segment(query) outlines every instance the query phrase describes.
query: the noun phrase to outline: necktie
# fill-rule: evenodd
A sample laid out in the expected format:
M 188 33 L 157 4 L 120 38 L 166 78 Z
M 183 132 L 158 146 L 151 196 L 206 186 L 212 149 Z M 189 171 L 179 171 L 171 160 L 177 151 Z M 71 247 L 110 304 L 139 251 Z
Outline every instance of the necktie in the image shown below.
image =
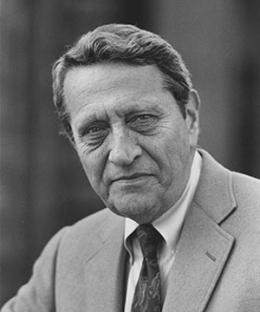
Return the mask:
M 158 263 L 157 258 L 157 248 L 160 241 L 162 241 L 162 238 L 158 231 L 150 224 L 144 224 L 139 226 L 136 230 L 136 234 L 140 244 L 143 255 L 143 261 L 141 270 L 140 274 L 135 291 L 132 306 L 131 312 L 160 312 L 162 308 L 161 300 L 160 283 L 160 276 Z

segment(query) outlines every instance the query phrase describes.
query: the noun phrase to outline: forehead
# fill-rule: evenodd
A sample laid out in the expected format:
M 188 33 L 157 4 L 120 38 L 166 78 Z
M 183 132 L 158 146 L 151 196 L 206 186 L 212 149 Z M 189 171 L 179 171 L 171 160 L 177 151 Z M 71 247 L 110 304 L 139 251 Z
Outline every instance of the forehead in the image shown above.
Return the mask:
M 64 98 L 68 112 L 72 118 L 82 110 L 89 111 L 98 110 L 102 107 L 105 111 L 106 107 L 116 105 L 122 109 L 127 109 L 131 106 L 147 106 L 151 103 L 158 102 L 160 95 L 166 91 L 163 86 L 163 80 L 162 75 L 158 68 L 154 65 L 140 66 L 124 65 L 126 64 L 109 63 L 111 64 L 96 64 L 88 66 L 82 66 L 73 68 L 69 70 L 65 78 L 64 85 Z
M 125 82 L 130 83 L 138 80 L 141 82 L 142 87 L 148 86 L 152 83 L 161 85 L 162 79 L 162 75 L 160 70 L 154 65 L 147 65 L 141 66 L 135 65 L 131 65 L 120 63 L 99 63 L 90 65 L 73 67 L 69 69 L 66 75 L 64 85 L 68 85 L 75 86 L 79 81 L 81 82 L 83 78 L 86 82 L 85 88 L 87 84 L 91 83 L 90 88 L 92 89 L 95 84 L 97 88 L 102 87 L 106 87 L 107 84 L 117 87 L 119 82 L 120 85 Z

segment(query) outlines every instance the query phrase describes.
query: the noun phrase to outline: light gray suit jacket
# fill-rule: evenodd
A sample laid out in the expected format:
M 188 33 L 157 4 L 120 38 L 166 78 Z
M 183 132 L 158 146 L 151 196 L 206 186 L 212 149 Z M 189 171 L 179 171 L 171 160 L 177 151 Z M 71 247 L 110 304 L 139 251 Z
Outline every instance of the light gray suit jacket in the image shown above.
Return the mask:
M 175 261 L 170 272 L 170 280 L 162 312 L 174 311 L 179 312 L 260 312 L 260 181 L 241 174 L 228 171 L 219 164 L 205 152 L 201 151 L 203 160 L 202 173 L 194 199 L 185 221 L 178 245 Z M 125 283 L 124 278 L 126 255 L 123 245 L 124 219 L 106 209 L 79 222 L 72 227 L 64 228 L 51 240 L 34 266 L 33 275 L 29 283 L 20 289 L 17 296 L 9 301 L 3 308 L 2 312 L 84 312 L 122 312 L 125 294 Z

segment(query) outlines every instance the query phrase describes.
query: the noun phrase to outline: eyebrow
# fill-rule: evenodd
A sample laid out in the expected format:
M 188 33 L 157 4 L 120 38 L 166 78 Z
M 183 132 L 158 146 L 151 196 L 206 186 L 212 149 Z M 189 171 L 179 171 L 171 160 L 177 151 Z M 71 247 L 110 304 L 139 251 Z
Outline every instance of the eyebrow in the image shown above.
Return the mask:
M 102 115 L 102 119 L 96 112 L 92 114 L 87 116 L 86 115 L 82 116 L 77 120 L 75 124 L 76 126 L 77 131 L 82 132 L 86 127 L 87 126 L 93 123 L 100 121 L 107 121 L 108 119 L 108 117 L 104 118 Z
M 134 114 L 142 112 L 154 112 L 160 115 L 161 111 L 161 110 L 159 105 L 150 101 L 145 101 L 141 104 L 135 103 L 126 107 L 122 104 L 119 108 L 114 110 L 117 116 L 121 118 L 126 117 L 128 117 Z M 103 110 L 98 112 L 94 110 L 91 114 L 83 113 L 82 116 L 79 116 L 75 123 L 77 130 L 79 131 L 86 127 L 88 124 L 99 121 L 109 121 L 109 117 L 106 112 L 107 111 Z
M 136 104 L 126 107 L 123 108 L 123 110 L 120 106 L 120 110 L 118 113 L 116 109 L 116 111 L 117 115 L 121 117 L 126 116 L 130 114 L 134 114 L 140 112 L 151 111 L 159 113 L 161 112 L 159 105 L 155 104 L 155 103 L 151 105 L 151 103 L 145 105 Z

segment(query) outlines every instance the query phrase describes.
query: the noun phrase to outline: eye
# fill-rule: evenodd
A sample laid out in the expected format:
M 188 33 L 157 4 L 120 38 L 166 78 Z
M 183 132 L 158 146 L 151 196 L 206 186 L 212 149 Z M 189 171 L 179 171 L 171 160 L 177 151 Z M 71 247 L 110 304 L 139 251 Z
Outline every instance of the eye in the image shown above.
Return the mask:
M 93 134 L 98 133 L 98 132 L 103 130 L 103 127 L 97 126 L 91 126 L 89 127 L 84 131 L 84 135 Z
M 142 114 L 140 115 L 134 116 L 132 119 L 132 121 L 138 121 L 138 120 L 142 121 L 146 121 L 152 119 L 154 116 L 150 114 Z
M 95 122 L 83 128 L 80 134 L 81 139 L 88 145 L 93 145 L 97 146 L 101 144 L 103 142 L 109 131 L 109 126 L 104 122 Z
M 145 113 L 143 114 L 138 114 L 133 116 L 129 119 L 128 123 L 133 130 L 143 133 L 147 133 L 152 130 L 154 130 L 157 124 L 158 119 L 156 115 L 150 114 Z

